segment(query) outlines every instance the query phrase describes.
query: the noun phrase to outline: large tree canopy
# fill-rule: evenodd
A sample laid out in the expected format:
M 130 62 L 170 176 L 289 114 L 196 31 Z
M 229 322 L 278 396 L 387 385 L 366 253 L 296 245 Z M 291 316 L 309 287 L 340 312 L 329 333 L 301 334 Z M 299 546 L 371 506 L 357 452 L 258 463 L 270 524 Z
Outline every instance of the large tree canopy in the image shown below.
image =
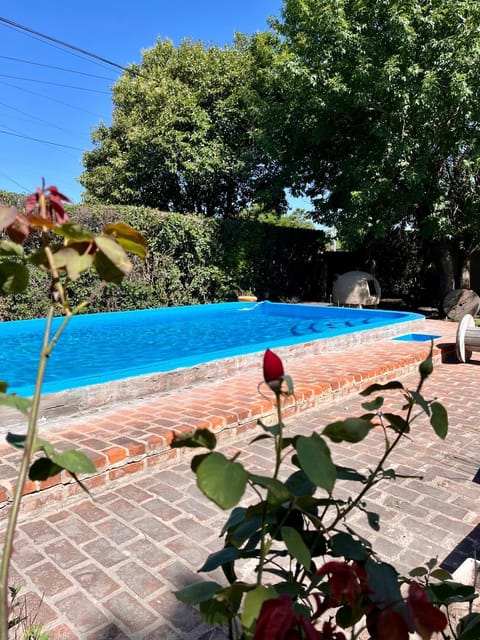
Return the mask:
M 161 40 L 151 49 L 144 51 L 142 63 L 130 67 L 113 89 L 114 110 L 111 127 L 101 123 L 93 133 L 94 149 L 84 154 L 85 170 L 79 181 L 87 189 L 84 199 L 88 202 L 118 203 L 151 206 L 167 211 L 233 216 L 256 203 L 282 212 L 286 204 L 281 182 L 276 179 L 276 167 L 260 150 L 256 142 L 256 131 L 259 114 L 252 85 L 256 73 L 254 67 L 258 62 L 250 54 L 250 38 L 239 36 L 232 47 L 206 47 L 200 42 L 185 41 L 177 48 L 169 40 Z
M 344 243 L 355 244 L 370 237 L 386 236 L 392 228 L 403 227 L 418 231 L 442 248 L 441 257 L 447 258 L 447 248 L 455 246 L 467 254 L 479 240 L 480 116 L 480 3 L 469 0 L 284 0 L 283 18 L 274 25 L 283 40 L 283 48 L 272 69 L 270 90 L 275 96 L 267 110 L 268 121 L 264 129 L 266 143 L 282 164 L 286 180 L 296 192 L 310 195 L 315 202 L 317 220 L 337 228 Z M 443 286 L 446 291 L 453 283 L 451 277 Z

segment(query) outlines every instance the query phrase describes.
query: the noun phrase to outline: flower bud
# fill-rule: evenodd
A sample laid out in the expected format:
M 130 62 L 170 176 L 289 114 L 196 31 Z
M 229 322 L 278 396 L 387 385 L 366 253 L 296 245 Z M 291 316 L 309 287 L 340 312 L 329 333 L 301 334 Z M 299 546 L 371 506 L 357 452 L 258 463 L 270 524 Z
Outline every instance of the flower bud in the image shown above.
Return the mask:
M 281 383 L 281 379 L 284 375 L 283 363 L 279 357 L 268 348 L 265 352 L 263 362 L 263 373 L 265 382 L 274 390 L 280 388 Z

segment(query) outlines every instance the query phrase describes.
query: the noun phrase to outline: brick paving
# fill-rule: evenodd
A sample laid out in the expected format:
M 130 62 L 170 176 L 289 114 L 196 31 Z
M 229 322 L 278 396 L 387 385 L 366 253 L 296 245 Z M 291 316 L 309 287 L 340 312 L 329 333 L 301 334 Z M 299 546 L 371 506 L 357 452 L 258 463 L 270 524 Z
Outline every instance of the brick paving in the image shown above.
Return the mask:
M 29 612 L 45 625 L 51 640 L 192 639 L 222 639 L 221 631 L 207 628 L 196 611 L 176 601 L 173 591 L 201 578 L 196 572 L 210 552 L 222 546 L 218 534 L 227 516 L 205 499 L 197 488 L 186 453 L 168 449 L 173 432 L 206 424 L 219 435 L 222 449 L 231 455 L 237 452 L 248 470 L 264 472 L 272 470 L 273 456 L 263 440 L 249 446 L 257 416 L 271 413 L 271 405 L 259 396 L 256 387 L 261 375 L 260 362 L 258 370 L 144 401 L 130 402 L 122 407 L 48 425 L 48 435 L 61 449 L 76 443 L 94 456 L 98 473 L 86 480 L 95 499 L 91 501 L 65 478 L 47 487 L 30 483 L 18 527 L 9 583 L 24 585 Z M 480 354 L 474 354 L 471 363 L 442 362 L 438 350 L 435 371 L 425 387 L 425 395 L 442 401 L 449 411 L 450 429 L 445 442 L 437 438 L 424 418 L 418 420 L 409 440 L 405 439 L 391 460 L 398 474 L 410 476 L 376 486 L 367 499 L 368 509 L 380 514 L 380 532 L 372 532 L 363 513 L 351 520 L 356 531 L 372 540 L 379 554 L 403 572 L 434 557 L 451 571 L 476 551 L 480 542 L 480 524 L 478 511 L 480 464 L 476 431 L 480 406 L 478 386 Z M 288 420 L 292 433 L 307 434 L 336 419 L 358 414 L 361 407 L 357 392 L 375 379 L 385 380 L 400 377 L 406 385 L 415 385 L 417 364 L 428 349 L 428 345 L 387 341 L 285 363 L 287 372 L 293 376 L 298 396 L 297 410 L 290 409 Z M 332 445 L 334 460 L 364 470 L 373 464 L 381 450 L 381 434 L 371 433 L 365 441 L 356 445 Z M 0 470 L 3 523 L 8 509 L 18 454 L 3 447 Z M 451 344 L 456 325 L 426 321 L 426 332 L 443 334 L 439 344 Z M 347 486 L 338 486 L 338 495 L 345 494 Z

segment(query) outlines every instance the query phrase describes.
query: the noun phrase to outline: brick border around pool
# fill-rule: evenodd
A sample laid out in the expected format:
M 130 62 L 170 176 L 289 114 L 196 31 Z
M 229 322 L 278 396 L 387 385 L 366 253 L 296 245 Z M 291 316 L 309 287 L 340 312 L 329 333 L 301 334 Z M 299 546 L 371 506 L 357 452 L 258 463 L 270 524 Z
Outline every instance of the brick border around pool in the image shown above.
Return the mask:
M 232 375 L 224 375 L 213 380 L 192 381 L 189 387 L 160 392 L 147 397 L 116 404 L 108 409 L 104 408 L 75 417 L 40 421 L 40 434 L 52 441 L 58 449 L 79 448 L 92 457 L 97 473 L 82 479 L 86 486 L 93 489 L 119 477 L 169 462 L 187 454 L 183 450 L 171 449 L 169 445 L 175 434 L 203 427 L 209 428 L 220 437 L 233 439 L 236 435 L 255 428 L 258 418 L 268 418 L 273 412 L 272 402 L 258 394 L 257 386 L 261 378 L 261 354 L 256 354 L 248 368 Z M 384 382 L 411 374 L 429 353 L 430 343 L 402 342 L 378 338 L 376 342 L 351 345 L 339 351 L 301 354 L 288 348 L 282 354 L 286 371 L 294 378 L 296 403 L 288 408 L 289 415 L 359 391 L 372 382 Z M 45 504 L 60 503 L 81 496 L 81 490 L 68 474 L 63 474 L 44 482 L 28 482 L 24 491 L 23 512 L 31 512 Z M 414 331 L 439 335 L 434 348 L 434 360 L 437 364 L 453 355 L 456 324 L 431 320 L 415 322 Z M 20 455 L 6 445 L 0 445 L 0 509 L 6 510 L 11 502 Z M 405 333 L 413 331 L 410 326 Z
M 257 368 L 263 352 L 249 354 L 226 358 L 172 371 L 144 375 L 97 384 L 44 395 L 41 401 L 39 411 L 39 419 L 44 421 L 55 420 L 61 417 L 70 417 L 128 401 L 148 398 L 159 393 L 165 393 L 197 386 L 199 383 L 223 379 Z M 340 352 L 352 347 L 386 340 L 405 334 L 418 333 L 424 325 L 424 320 L 419 318 L 386 326 L 288 346 L 275 348 L 276 352 L 283 358 L 300 358 L 332 352 Z M 19 415 L 16 411 L 3 408 L 0 435 L 8 428 L 16 427 L 19 423 Z

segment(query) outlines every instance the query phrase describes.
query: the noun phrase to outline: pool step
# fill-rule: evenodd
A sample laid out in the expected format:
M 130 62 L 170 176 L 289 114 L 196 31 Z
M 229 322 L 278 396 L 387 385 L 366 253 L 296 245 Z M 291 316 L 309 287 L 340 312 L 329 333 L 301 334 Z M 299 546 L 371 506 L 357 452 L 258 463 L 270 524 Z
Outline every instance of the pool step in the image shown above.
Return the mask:
M 170 391 L 91 412 L 76 417 L 45 421 L 40 424 L 40 436 L 49 440 L 60 449 L 77 448 L 88 454 L 96 465 L 96 473 L 81 480 L 94 494 L 97 487 L 154 465 L 168 465 L 188 457 L 185 450 L 171 449 L 169 445 L 175 433 L 190 431 L 201 427 L 211 429 L 222 439 L 235 442 L 235 435 L 255 428 L 259 418 L 266 419 L 274 414 L 271 401 L 258 394 L 257 387 L 262 375 L 260 356 L 257 361 L 249 370 L 218 379 L 193 383 L 189 388 Z M 293 424 L 292 415 L 343 396 L 357 393 L 373 382 L 385 382 L 408 375 L 416 371 L 420 362 L 428 355 L 430 347 L 427 343 L 383 340 L 376 343 L 353 346 L 342 351 L 317 354 L 282 354 L 285 369 L 294 379 L 296 402 L 286 412 Z M 82 495 L 81 489 L 66 473 L 45 482 L 27 482 L 22 510 L 29 513 L 47 504 L 51 507 Z M 2 444 L 0 471 L 0 508 L 7 510 L 13 494 L 20 453 Z M 435 342 L 434 355 L 435 367 L 453 354 L 456 325 L 437 321 L 425 321 L 429 325 L 421 330 L 443 336 Z

